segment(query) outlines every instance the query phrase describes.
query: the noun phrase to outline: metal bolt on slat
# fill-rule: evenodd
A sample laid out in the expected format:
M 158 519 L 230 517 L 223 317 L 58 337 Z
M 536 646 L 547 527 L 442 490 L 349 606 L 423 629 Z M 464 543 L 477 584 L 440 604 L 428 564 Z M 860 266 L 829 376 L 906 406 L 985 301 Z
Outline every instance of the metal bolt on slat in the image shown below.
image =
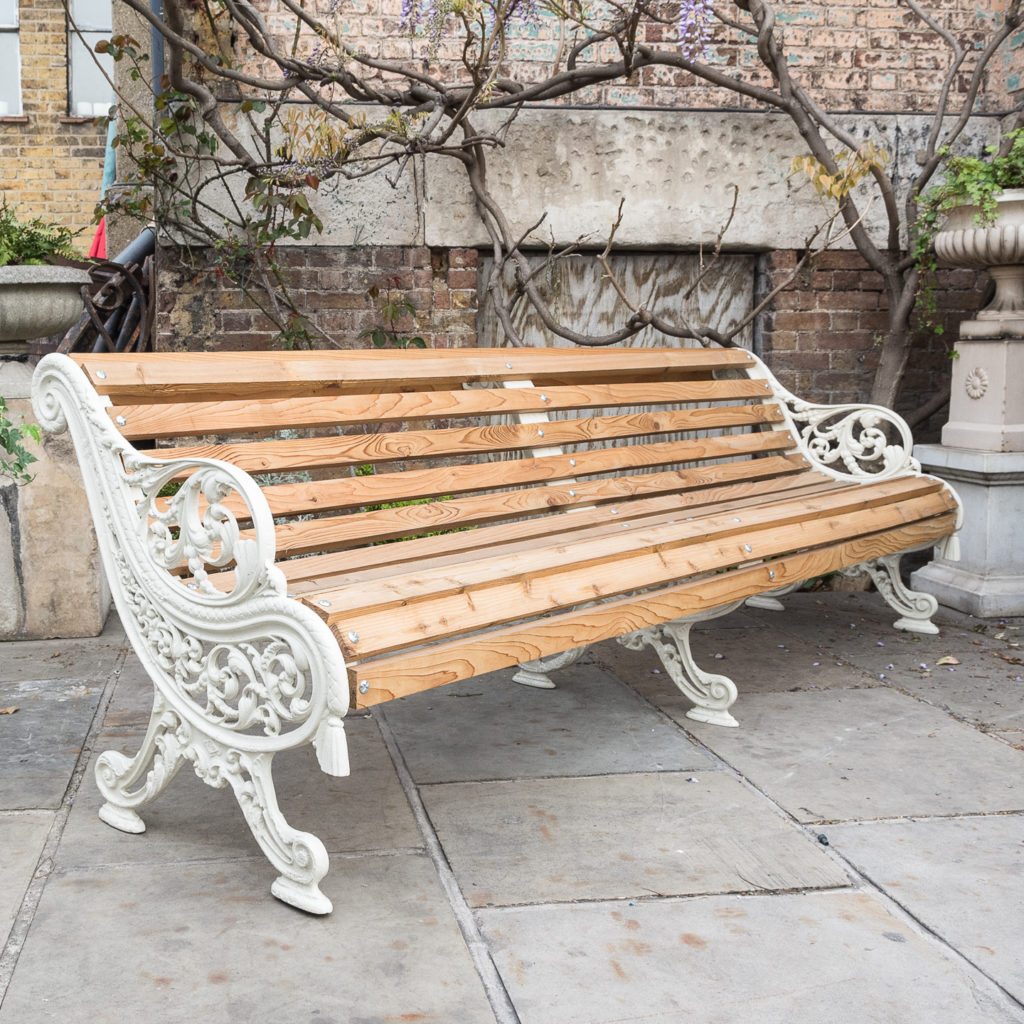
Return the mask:
M 364 680 L 359 682 L 358 687 L 360 694 L 366 694 L 369 689 L 369 685 L 368 681 Z
M 359 640 L 359 635 L 354 631 L 350 631 L 347 635 L 350 642 L 353 643 L 357 643 Z
M 550 400 L 549 399 L 547 395 L 541 394 L 540 398 L 542 402 L 546 403 Z
M 107 373 L 102 370 L 97 370 L 96 375 L 99 379 L 103 379 L 103 380 L 107 379 Z
M 744 546 L 744 550 L 748 552 L 752 552 L 752 548 L 750 544 L 745 544 Z
M 775 574 L 774 570 L 770 570 L 769 573 L 769 578 L 770 580 L 774 580 L 775 576 Z
M 330 607 L 331 602 L 325 599 L 318 600 L 319 605 L 323 607 Z
M 512 364 L 508 362 L 505 363 L 506 368 L 511 369 L 512 369 Z
M 544 436 L 544 431 L 541 429 L 539 429 L 538 432 L 539 436 L 542 437 Z
M 115 419 L 116 424 L 120 426 L 126 426 L 127 422 L 126 418 L 122 415 L 118 415 Z
M 574 467 L 576 466 L 576 459 L 574 458 L 570 458 L 570 465 Z
M 577 496 L 575 491 L 570 489 L 568 493 L 570 493 L 568 494 L 573 497 Z

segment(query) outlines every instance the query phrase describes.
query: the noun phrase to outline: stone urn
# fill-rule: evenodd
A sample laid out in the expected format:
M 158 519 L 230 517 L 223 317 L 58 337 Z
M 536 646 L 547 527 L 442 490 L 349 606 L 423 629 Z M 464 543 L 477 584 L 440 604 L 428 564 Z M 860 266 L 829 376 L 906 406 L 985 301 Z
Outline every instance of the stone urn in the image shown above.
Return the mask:
M 0 356 L 20 354 L 27 350 L 27 340 L 65 333 L 78 319 L 84 309 L 81 288 L 90 281 L 88 272 L 77 268 L 42 265 L 13 265 L 0 268 Z
M 974 206 L 959 207 L 951 211 L 941 231 L 936 234 L 933 243 L 941 265 L 988 270 L 996 285 L 995 297 L 987 307 L 978 313 L 975 320 L 965 321 L 961 326 L 961 338 L 1024 338 L 1024 188 L 1003 190 L 996 200 L 998 208 L 995 221 L 987 226 L 977 223 L 979 208 Z

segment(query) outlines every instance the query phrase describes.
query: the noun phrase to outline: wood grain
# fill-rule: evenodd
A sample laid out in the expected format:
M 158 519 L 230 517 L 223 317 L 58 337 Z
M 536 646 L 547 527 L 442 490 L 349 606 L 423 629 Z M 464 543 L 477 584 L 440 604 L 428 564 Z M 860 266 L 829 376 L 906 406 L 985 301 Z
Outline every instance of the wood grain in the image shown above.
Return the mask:
M 637 598 L 631 597 L 522 624 L 508 626 L 477 635 L 362 663 L 351 658 L 349 667 L 352 706 L 363 707 L 604 640 L 706 610 L 880 556 L 906 550 L 950 534 L 955 529 L 955 515 L 951 513 L 929 520 L 791 555 L 763 564 L 673 586 Z M 349 627 L 342 625 L 334 628 L 337 636 Z

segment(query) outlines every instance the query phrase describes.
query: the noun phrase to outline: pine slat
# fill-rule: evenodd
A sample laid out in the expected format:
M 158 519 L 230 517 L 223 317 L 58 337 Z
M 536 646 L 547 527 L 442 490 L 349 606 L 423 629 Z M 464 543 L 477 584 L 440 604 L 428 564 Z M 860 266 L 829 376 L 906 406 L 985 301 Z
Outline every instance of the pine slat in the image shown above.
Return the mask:
M 499 388 L 473 388 L 450 391 L 424 391 L 267 399 L 256 403 L 251 400 L 114 405 L 107 411 L 127 439 L 189 437 L 217 434 L 268 433 L 284 429 L 311 429 L 362 423 L 396 423 L 419 419 L 506 415 L 573 409 L 735 400 L 770 397 L 771 391 L 767 382 L 752 379 L 633 383 L 507 390 Z
M 783 488 L 779 476 L 806 472 L 805 467 L 792 457 L 774 456 L 689 469 L 574 482 L 570 485 L 540 486 L 367 512 L 280 523 L 276 529 L 278 558 L 323 551 L 333 551 L 425 532 L 459 531 L 514 517 L 540 516 L 545 520 L 550 514 L 593 504 L 606 504 L 662 494 L 658 508 L 671 504 L 677 507 L 723 500 L 728 495 L 739 501 L 746 493 L 761 493 Z M 373 549 L 378 554 L 390 549 L 395 558 L 410 557 L 392 544 Z M 534 519 L 534 525 L 523 528 L 542 533 L 555 527 Z M 445 533 L 448 538 L 466 536 L 462 533 Z M 439 538 L 423 538 L 439 544 Z M 356 557 L 368 558 L 372 551 Z
M 276 484 L 262 488 L 272 514 L 277 517 L 338 510 L 379 503 L 553 482 L 612 471 L 622 471 L 675 463 L 695 462 L 790 450 L 796 445 L 789 431 L 775 430 L 770 432 L 703 439 L 649 443 L 620 448 L 586 451 L 570 454 L 405 471 L 292 484 Z M 241 503 L 228 498 L 222 503 L 235 514 L 245 514 Z
M 151 453 L 155 458 L 182 459 L 220 459 L 251 473 L 290 472 L 453 456 L 486 454 L 553 445 L 575 444 L 656 434 L 780 423 L 784 417 L 777 406 L 758 404 L 600 416 L 529 424 L 511 424 L 338 436 L 194 446 L 155 450 Z
M 720 606 L 872 558 L 921 545 L 948 535 L 955 529 L 955 514 L 950 514 L 777 559 L 772 562 L 683 583 L 639 598 L 628 598 L 519 625 L 509 626 L 473 636 L 367 662 L 349 661 L 349 674 L 353 707 L 369 707 L 382 702 L 618 636 Z M 360 693 L 360 684 L 365 684 L 368 692 Z M 350 627 L 342 626 L 335 629 L 336 634 Z
M 611 348 L 588 351 L 583 359 L 579 351 L 551 348 L 487 349 L 344 351 L 81 354 L 73 356 L 99 392 L 119 404 L 131 403 L 208 400 L 379 392 L 414 388 L 453 389 L 465 382 L 475 383 L 528 378 L 543 384 L 677 379 L 754 365 L 750 354 L 740 349 L 661 349 Z
M 438 595 L 381 610 L 352 611 L 333 621 L 346 658 L 372 656 L 529 616 L 540 615 L 587 601 L 606 599 L 631 590 L 664 585 L 699 574 L 714 572 L 758 559 L 772 558 L 803 548 L 838 542 L 867 533 L 897 528 L 911 521 L 940 515 L 952 506 L 946 490 L 920 498 L 818 519 L 764 524 L 747 529 L 746 533 L 676 546 L 660 545 L 654 550 L 631 551 L 562 570 L 553 574 L 535 574 L 463 590 L 453 587 Z M 330 622 L 335 610 L 321 607 L 322 594 L 303 599 Z
M 795 524 L 865 512 L 869 520 L 877 507 L 910 501 L 940 492 L 940 483 L 928 478 L 902 478 L 877 485 L 842 489 L 811 498 L 782 500 L 744 511 L 713 516 L 682 516 L 655 525 L 629 518 L 629 509 L 596 509 L 607 530 L 590 540 L 561 534 L 553 520 L 551 531 L 530 550 L 499 558 L 490 546 L 474 560 L 432 570 L 413 568 L 399 576 L 373 584 L 362 581 L 315 593 L 315 597 L 331 603 L 326 619 L 332 625 L 349 613 L 402 606 L 454 592 L 467 593 L 477 586 L 528 579 L 532 590 L 543 576 L 564 576 L 570 565 L 593 565 L 638 554 L 669 551 L 713 536 L 717 545 L 732 538 L 746 539 L 768 528 L 776 531 Z M 949 507 L 948 492 L 942 491 L 938 502 L 927 515 Z

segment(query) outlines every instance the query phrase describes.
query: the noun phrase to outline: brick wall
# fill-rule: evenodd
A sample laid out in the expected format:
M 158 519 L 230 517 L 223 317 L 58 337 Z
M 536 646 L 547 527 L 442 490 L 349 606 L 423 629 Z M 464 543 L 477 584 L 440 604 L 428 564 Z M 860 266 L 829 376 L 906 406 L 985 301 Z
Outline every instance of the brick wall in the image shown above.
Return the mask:
M 370 340 L 357 338 L 362 330 L 380 325 L 379 302 L 367 294 L 372 286 L 393 288 L 417 307 L 417 318 L 400 321 L 400 332 L 421 335 L 431 347 L 458 347 L 476 343 L 478 251 L 389 246 L 346 248 L 304 247 L 284 251 L 284 277 L 297 303 L 343 348 L 371 348 Z M 887 304 L 880 276 L 867 268 L 857 253 L 826 252 L 774 299 L 759 323 L 761 351 L 781 382 L 801 398 L 826 403 L 866 402 L 880 355 L 876 340 L 887 329 Z M 250 298 L 227 279 L 208 272 L 197 275 L 178 260 L 172 250 L 160 250 L 158 349 L 265 349 L 278 347 L 275 327 Z M 908 413 L 947 387 L 958 322 L 981 307 L 987 276 L 966 270 L 940 271 L 936 296 L 941 334 L 921 328 L 897 408 Z M 789 276 L 799 257 L 794 251 L 777 251 L 766 256 L 763 286 L 766 292 Z M 919 440 L 936 439 L 947 414 L 943 409 L 914 431 Z
M 371 287 L 398 291 L 418 310 L 415 322 L 410 316 L 397 323 L 401 334 L 422 336 L 431 347 L 445 348 L 471 344 L 475 336 L 477 253 L 474 249 L 432 250 L 426 247 L 364 246 L 292 248 L 280 251 L 284 281 L 296 304 L 343 348 L 371 347 L 370 340 L 357 338 L 362 330 L 384 325 L 379 311 L 380 297 L 374 299 L 368 292 Z M 160 250 L 157 349 L 265 349 L 274 346 L 277 329 L 256 303 L 266 301 L 256 290 L 252 299 L 228 279 L 209 271 L 194 273 L 173 250 Z
M 840 0 L 836 2 L 778 3 L 778 21 L 784 30 L 790 65 L 796 76 L 828 110 L 933 110 L 946 66 L 950 64 L 948 49 L 900 0 Z M 426 37 L 412 38 L 398 29 L 401 0 L 361 0 L 344 5 L 343 29 L 351 43 L 376 59 L 428 61 L 431 71 L 446 80 L 461 54 L 461 40 L 445 38 L 435 55 Z M 569 103 L 619 106 L 754 107 L 756 102 L 706 85 L 680 69 L 647 69 L 627 82 L 595 86 L 571 97 Z M 536 24 L 512 24 L 508 63 L 527 81 L 541 77 L 573 44 L 576 38 L 551 19 L 542 19 Z M 963 69 L 969 74 L 972 52 L 1004 15 L 1008 0 L 924 0 L 923 6 L 969 53 Z M 991 67 L 979 109 L 986 111 L 1010 110 L 1024 93 L 1024 33 L 1021 29 Z M 762 70 L 748 37 L 719 25 L 714 35 L 711 61 L 730 73 L 741 71 L 745 80 L 770 87 L 770 77 Z M 643 29 L 644 41 L 665 48 L 674 47 L 678 33 L 674 25 L 648 25 Z M 608 61 L 621 57 L 613 45 L 607 43 L 583 54 Z M 282 30 L 291 23 L 277 0 L 270 1 Z M 968 79 L 965 72 L 954 82 L 953 97 L 965 93 Z M 732 15 L 741 16 L 732 4 L 722 4 Z
M 61 0 L 19 0 L 23 116 L 0 118 L 0 188 L 9 203 L 18 204 L 22 213 L 58 221 L 80 232 L 75 247 L 86 253 L 91 243 L 94 229 L 91 225 L 93 208 L 100 198 L 106 130 L 95 126 L 92 119 L 68 117 L 65 13 Z
M 867 401 L 879 357 L 878 337 L 886 332 L 888 304 L 880 275 L 868 269 L 857 252 L 824 252 L 811 269 L 805 269 L 789 287 L 777 295 L 762 321 L 763 355 L 785 386 L 804 399 L 828 403 Z M 948 390 L 952 349 L 960 322 L 981 307 L 986 276 L 970 270 L 944 270 L 939 273 L 935 295 L 938 308 L 936 319 L 943 332 L 919 328 L 897 409 L 905 414 L 922 405 L 940 389 Z M 774 252 L 767 259 L 765 290 L 769 290 L 789 275 L 798 260 L 796 252 Z M 920 441 L 934 437 L 947 417 L 945 410 L 914 431 Z

